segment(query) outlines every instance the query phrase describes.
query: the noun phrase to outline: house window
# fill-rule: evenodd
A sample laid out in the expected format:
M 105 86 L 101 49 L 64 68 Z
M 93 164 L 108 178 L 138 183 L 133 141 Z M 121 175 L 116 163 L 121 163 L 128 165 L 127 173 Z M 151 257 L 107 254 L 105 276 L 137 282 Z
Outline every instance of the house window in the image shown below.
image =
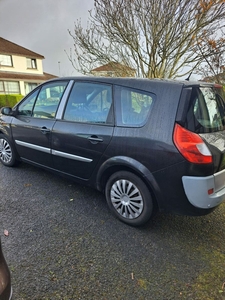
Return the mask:
M 0 93 L 3 94 L 20 94 L 20 91 L 19 82 L 15 81 L 0 81 Z
M 36 83 L 31 83 L 25 82 L 25 93 L 26 95 L 35 88 L 38 84 Z
M 27 58 L 26 60 L 27 62 L 27 68 L 30 69 L 37 69 L 37 66 L 36 59 Z
M 110 77 L 115 77 L 115 72 L 111 71 L 107 71 L 107 76 Z
M 0 54 L 0 66 L 13 66 L 12 62 L 12 58 L 11 55 L 4 55 Z

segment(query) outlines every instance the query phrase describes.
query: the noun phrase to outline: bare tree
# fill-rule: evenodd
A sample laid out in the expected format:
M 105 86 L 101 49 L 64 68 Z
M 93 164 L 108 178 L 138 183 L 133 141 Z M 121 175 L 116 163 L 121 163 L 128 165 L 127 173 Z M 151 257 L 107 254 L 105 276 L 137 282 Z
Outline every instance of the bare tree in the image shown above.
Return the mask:
M 207 36 L 200 38 L 198 44 L 197 43 L 199 53 L 201 54 L 204 59 L 202 63 L 198 68 L 198 72 L 202 77 L 202 79 L 217 82 L 215 83 L 225 84 L 225 38 L 222 36 L 225 36 L 223 32 L 221 31 L 220 37 L 214 36 L 216 35 L 208 37 L 209 36 Z M 207 56 L 206 56 L 205 53 L 211 54 Z
M 67 54 L 75 69 L 84 74 L 89 73 L 91 69 L 95 68 L 100 65 L 108 63 L 112 61 L 121 63 L 136 70 L 137 76 L 150 78 L 157 77 L 174 78 L 184 76 L 196 68 L 206 58 L 211 56 L 210 52 L 205 52 L 203 56 L 199 49 L 199 38 L 208 34 L 208 36 L 212 35 L 214 31 L 220 29 L 225 16 L 225 0 L 109 0 L 94 0 L 94 7 L 93 11 L 89 11 L 89 20 L 86 28 L 82 27 L 81 20 L 77 20 L 73 32 L 69 30 L 69 33 L 74 41 L 74 50 Z

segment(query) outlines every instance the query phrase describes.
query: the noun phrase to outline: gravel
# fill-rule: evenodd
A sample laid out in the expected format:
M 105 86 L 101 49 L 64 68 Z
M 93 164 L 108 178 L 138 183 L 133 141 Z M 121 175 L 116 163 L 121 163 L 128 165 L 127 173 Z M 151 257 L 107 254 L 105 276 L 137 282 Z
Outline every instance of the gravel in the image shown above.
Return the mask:
M 152 299 L 156 300 L 185 299 L 205 300 L 225 299 L 224 283 L 225 279 L 225 234 L 224 230 L 225 210 L 224 204 L 208 216 L 200 217 L 189 217 L 158 214 L 149 224 L 140 228 L 134 228 L 122 223 L 111 215 L 102 194 L 92 189 L 77 184 L 40 169 L 21 163 L 17 168 L 8 168 L 0 165 L 0 192 L 1 198 L 0 213 L 1 237 L 5 256 L 12 274 L 12 282 L 14 294 L 13 300 L 55 300 L 59 299 L 68 300 L 82 299 L 93 300 L 109 300 L 113 299 L 130 300 L 141 300 Z M 4 229 L 9 230 L 9 236 L 4 236 Z

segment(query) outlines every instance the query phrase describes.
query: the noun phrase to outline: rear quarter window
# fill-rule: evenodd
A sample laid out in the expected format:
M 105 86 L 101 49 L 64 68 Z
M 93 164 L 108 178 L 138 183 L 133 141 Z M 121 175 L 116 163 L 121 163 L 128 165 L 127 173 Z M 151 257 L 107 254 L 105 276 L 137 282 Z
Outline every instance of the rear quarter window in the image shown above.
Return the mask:
M 117 110 L 116 117 L 118 126 L 131 127 L 139 127 L 143 126 L 146 122 L 148 115 L 149 115 L 155 101 L 155 95 L 144 91 L 123 87 L 116 86 L 116 112 Z
M 190 104 L 187 115 L 186 122 L 186 127 L 190 130 L 197 133 L 217 132 L 225 129 L 225 106 L 224 101 L 219 93 L 218 93 L 216 88 L 210 87 L 195 87 L 192 91 Z

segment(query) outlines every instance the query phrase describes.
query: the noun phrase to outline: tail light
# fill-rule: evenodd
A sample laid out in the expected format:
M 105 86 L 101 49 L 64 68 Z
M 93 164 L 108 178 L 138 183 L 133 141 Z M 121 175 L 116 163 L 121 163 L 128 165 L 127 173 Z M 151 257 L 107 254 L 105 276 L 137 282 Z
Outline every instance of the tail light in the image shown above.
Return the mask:
M 189 131 L 178 124 L 175 124 L 175 127 L 173 136 L 174 142 L 176 146 L 179 151 L 189 162 L 199 164 L 207 164 L 212 163 L 212 155 L 210 151 L 205 143 L 199 135 Z

